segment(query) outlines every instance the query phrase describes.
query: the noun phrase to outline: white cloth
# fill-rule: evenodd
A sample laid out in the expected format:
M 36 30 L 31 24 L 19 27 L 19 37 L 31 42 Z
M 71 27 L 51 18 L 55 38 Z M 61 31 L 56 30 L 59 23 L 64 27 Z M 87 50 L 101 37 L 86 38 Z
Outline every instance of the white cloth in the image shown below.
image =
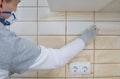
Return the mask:
M 55 69 L 63 66 L 67 63 L 74 57 L 78 54 L 80 53 L 80 52 L 85 46 L 84 42 L 79 38 L 75 40 L 69 44 L 59 49 L 46 48 L 42 46 L 39 46 L 40 49 L 41 47 L 41 53 L 39 57 L 38 57 L 34 63 L 34 64 L 29 67 L 29 70 L 40 70 L 51 69 Z

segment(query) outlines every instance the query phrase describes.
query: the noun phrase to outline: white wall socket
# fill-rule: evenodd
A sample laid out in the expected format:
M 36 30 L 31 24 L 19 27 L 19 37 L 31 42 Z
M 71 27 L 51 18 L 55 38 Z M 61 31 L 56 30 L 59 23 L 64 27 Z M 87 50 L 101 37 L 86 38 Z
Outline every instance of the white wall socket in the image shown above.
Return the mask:
M 70 74 L 77 74 L 82 75 L 86 75 L 90 74 L 90 62 L 73 62 L 75 63 L 70 63 L 70 68 L 69 66 Z

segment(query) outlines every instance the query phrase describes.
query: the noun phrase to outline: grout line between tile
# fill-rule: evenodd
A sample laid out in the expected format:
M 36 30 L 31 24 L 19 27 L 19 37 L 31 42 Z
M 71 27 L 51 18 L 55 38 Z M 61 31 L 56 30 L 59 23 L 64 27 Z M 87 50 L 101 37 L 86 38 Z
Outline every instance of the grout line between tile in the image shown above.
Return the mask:
M 95 39 L 94 42 L 94 49 L 93 53 L 94 51 L 93 56 L 93 79 L 95 76 L 95 63 L 94 65 L 95 61 Z M 94 14 L 93 19 L 94 17 L 93 21 L 95 25 L 96 24 L 95 19 L 95 11 Z
M 38 45 L 38 0 L 37 1 L 37 13 L 36 11 L 37 15 L 37 47 Z M 37 70 L 37 79 L 38 79 L 38 76 L 39 72 Z
M 47 34 L 49 35 L 45 34 L 39 34 L 41 35 L 38 34 L 38 36 L 65 36 L 64 34 L 57 34 L 59 35 L 55 34 Z M 120 36 L 120 35 L 96 35 L 99 36 L 107 36 L 105 37 L 114 36 L 112 37 L 116 36 Z M 25 35 L 16 34 L 19 36 L 37 36 L 37 35 L 29 35 L 23 34 Z M 77 35 L 73 34 L 74 35 L 70 34 L 72 35 L 66 35 L 69 36 L 80 36 L 82 34 L 75 34 Z
M 60 22 L 65 21 L 65 20 L 59 20 L 55 19 L 57 20 L 38 20 L 38 22 Z M 67 20 L 69 22 L 93 22 L 93 20 Z M 96 22 L 120 22 L 118 19 L 117 21 L 111 20 L 96 20 Z M 37 22 L 36 20 L 19 20 L 16 22 Z
M 65 10 L 65 46 L 67 43 L 67 12 Z M 65 79 L 66 79 L 67 75 L 67 65 L 65 65 Z

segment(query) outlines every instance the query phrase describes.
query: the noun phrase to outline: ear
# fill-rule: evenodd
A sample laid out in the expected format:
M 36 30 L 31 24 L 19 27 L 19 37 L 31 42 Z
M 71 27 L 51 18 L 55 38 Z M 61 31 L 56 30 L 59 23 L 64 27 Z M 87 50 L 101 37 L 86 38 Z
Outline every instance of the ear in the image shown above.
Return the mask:
M 0 12 L 2 12 L 2 4 L 3 0 L 0 0 Z

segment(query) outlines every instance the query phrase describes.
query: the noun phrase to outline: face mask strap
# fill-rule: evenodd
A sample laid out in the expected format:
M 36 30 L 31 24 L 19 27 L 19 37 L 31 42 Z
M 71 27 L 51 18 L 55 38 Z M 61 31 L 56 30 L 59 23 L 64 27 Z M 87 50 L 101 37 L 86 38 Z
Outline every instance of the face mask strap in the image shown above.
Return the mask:
M 11 23 L 5 19 L 1 18 L 0 17 L 0 22 L 4 23 L 4 24 L 9 26 Z
M 0 22 L 4 23 L 5 21 L 5 19 L 1 18 L 0 17 Z
M 5 11 L 1 13 L 5 14 L 9 14 L 13 15 L 14 19 L 16 19 L 16 17 L 13 10 L 13 12 L 11 12 Z
M 11 24 L 9 21 L 5 20 L 5 25 L 6 25 L 10 26 Z
M 13 12 L 3 11 L 5 12 L 1 12 L 4 14 L 11 14 Z
M 15 12 L 11 12 L 11 16 L 12 14 L 15 20 L 16 18 L 16 17 L 14 13 Z
M 2 18 L 0 18 L 0 20 L 3 24 L 4 22 L 6 26 L 7 24 L 8 26 L 12 24 L 6 19 Z M 11 14 L 14 18 L 15 21 L 16 17 L 14 13 L 15 12 L 11 12 L 5 11 L 1 13 L 6 14 Z

